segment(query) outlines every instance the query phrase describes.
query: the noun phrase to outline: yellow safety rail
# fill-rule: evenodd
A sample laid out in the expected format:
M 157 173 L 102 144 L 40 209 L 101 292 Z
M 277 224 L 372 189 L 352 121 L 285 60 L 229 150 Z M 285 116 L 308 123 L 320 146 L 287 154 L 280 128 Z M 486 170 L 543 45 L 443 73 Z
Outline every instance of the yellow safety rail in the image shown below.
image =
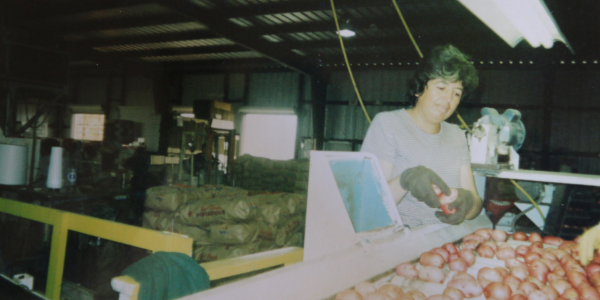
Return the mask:
M 138 227 L 95 218 L 30 204 L 0 198 L 0 212 L 9 214 L 39 222 L 48 224 L 53 226 L 50 256 L 49 263 L 45 296 L 51 299 L 60 299 L 68 231 L 70 230 L 148 250 L 154 252 L 161 251 L 182 253 L 191 256 L 193 239 L 175 234 L 165 233 Z

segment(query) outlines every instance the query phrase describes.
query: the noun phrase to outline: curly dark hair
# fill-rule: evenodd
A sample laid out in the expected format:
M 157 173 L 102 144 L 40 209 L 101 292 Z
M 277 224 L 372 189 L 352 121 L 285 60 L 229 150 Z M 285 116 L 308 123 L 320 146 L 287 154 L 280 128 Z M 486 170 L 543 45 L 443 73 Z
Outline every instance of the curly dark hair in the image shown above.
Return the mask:
M 468 97 L 475 89 L 479 84 L 478 72 L 470 61 L 468 56 L 452 45 L 439 46 L 434 48 L 431 55 L 424 61 L 419 66 L 412 78 L 408 82 L 408 86 L 407 99 L 411 106 L 415 105 L 418 98 L 415 95 L 423 93 L 428 81 L 439 78 L 452 81 L 461 81 L 464 89 L 463 98 Z

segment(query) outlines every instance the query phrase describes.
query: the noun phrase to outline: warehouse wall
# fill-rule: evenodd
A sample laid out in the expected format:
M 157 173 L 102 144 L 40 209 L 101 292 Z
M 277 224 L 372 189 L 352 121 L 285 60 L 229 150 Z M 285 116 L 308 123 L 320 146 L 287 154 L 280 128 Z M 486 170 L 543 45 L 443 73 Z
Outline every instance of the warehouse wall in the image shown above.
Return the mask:
M 94 77 L 85 77 L 76 79 L 77 88 L 73 96 L 74 104 L 83 105 L 104 105 L 111 101 L 117 101 L 119 104 L 119 111 L 120 119 L 133 121 L 140 125 L 141 137 L 144 137 L 147 145 L 148 151 L 157 151 L 159 138 L 160 115 L 155 113 L 153 85 L 151 78 L 143 76 L 121 76 L 115 77 L 98 76 Z
M 480 69 L 480 87 L 472 99 L 463 100 L 458 110 L 468 124 L 474 123 L 480 116 L 480 109 L 485 106 L 496 107 L 501 114 L 506 108 L 514 108 L 521 111 L 527 134 L 521 151 L 523 159 L 530 162 L 527 168 L 540 168 L 544 155 L 549 156 L 550 169 L 557 170 L 560 164 L 569 164 L 582 173 L 600 174 L 598 156 L 600 152 L 600 120 L 597 116 L 600 111 L 600 70 L 567 70 L 549 71 L 523 68 L 519 70 L 495 69 Z M 310 79 L 294 72 L 211 74 L 190 74 L 181 76 L 178 105 L 192 105 L 194 100 L 222 100 L 232 103 L 235 109 L 243 106 L 294 109 L 298 116 L 298 153 L 303 152 L 299 145 L 313 138 L 313 109 Z M 360 106 L 346 70 L 338 69 L 325 73 L 328 80 L 325 110 L 325 149 L 336 150 L 358 150 L 369 125 Z M 157 131 L 159 117 L 152 111 L 153 99 L 150 79 L 127 77 L 125 81 L 114 79 L 109 84 L 105 77 L 80 78 L 76 98 L 79 104 L 105 104 L 109 93 L 113 99 L 119 99 L 125 107 L 133 107 L 127 117 L 143 123 L 148 129 L 146 133 L 148 141 L 152 143 L 151 131 Z M 412 75 L 412 70 L 376 69 L 355 70 L 355 77 L 369 115 L 372 119 L 377 113 L 405 107 L 406 82 Z M 241 132 L 241 115 L 236 113 L 236 132 Z M 459 123 L 455 117 L 451 117 L 450 122 Z M 118 84 L 126 84 L 125 90 Z

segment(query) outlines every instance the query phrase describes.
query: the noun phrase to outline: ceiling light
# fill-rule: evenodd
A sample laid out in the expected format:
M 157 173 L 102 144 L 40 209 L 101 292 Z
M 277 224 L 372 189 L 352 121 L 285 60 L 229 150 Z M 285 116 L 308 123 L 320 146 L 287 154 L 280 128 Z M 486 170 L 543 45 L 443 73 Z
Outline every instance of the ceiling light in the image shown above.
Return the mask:
M 348 29 L 343 29 L 341 30 L 340 30 L 339 34 L 343 37 L 352 37 L 356 35 L 357 34 L 353 31 Z
M 340 29 L 339 34 L 343 37 L 352 37 L 356 35 L 356 34 L 352 27 L 350 23 L 351 23 L 350 19 L 345 19 L 341 25 L 340 23 Z
M 552 47 L 555 41 L 563 42 L 572 53 L 574 51 L 558 27 L 555 21 L 551 15 L 543 0 L 458 0 L 513 48 L 524 39 L 534 48 L 542 46 L 548 49 Z
M 195 118 L 195 114 L 193 113 L 181 113 L 180 115 L 184 118 Z

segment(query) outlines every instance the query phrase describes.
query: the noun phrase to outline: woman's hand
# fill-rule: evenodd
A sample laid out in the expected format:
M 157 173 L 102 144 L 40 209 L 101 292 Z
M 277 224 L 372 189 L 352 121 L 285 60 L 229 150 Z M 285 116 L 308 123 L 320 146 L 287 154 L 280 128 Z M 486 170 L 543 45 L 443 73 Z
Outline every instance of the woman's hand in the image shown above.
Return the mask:
M 442 222 L 448 224 L 455 225 L 461 223 L 465 218 L 467 214 L 472 208 L 474 201 L 472 194 L 470 191 L 460 188 L 458 188 L 458 194 L 457 199 L 448 205 L 448 210 L 458 209 L 454 213 L 447 215 L 440 211 L 435 212 L 436 217 Z
M 400 177 L 400 184 L 403 189 L 410 192 L 416 199 L 425 203 L 432 208 L 436 208 L 440 207 L 440 204 L 437 193 L 433 190 L 433 184 L 440 188 L 443 193 L 447 195 L 451 193 L 450 189 L 444 181 L 432 170 L 423 166 L 418 166 L 405 170 Z

